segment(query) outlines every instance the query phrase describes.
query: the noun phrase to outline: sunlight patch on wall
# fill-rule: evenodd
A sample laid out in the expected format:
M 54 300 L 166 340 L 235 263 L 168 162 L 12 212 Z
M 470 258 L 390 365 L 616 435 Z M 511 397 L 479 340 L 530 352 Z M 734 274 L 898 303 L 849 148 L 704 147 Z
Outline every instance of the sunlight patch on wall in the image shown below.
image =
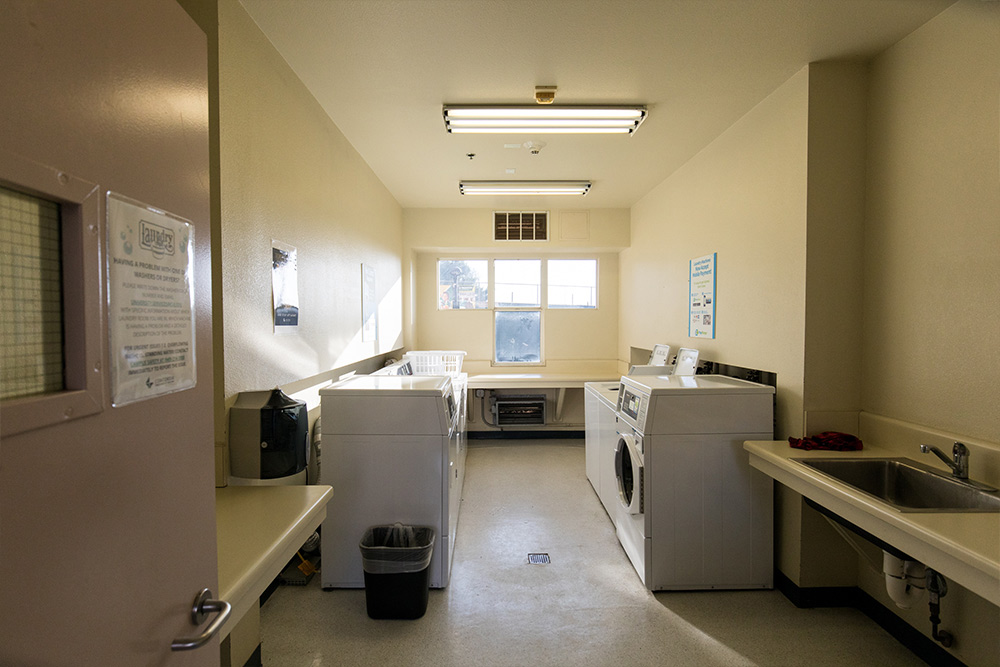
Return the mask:
M 393 285 L 389 288 L 380 301 L 378 307 L 379 329 L 377 353 L 382 354 L 403 347 L 402 318 L 402 278 L 397 278 Z

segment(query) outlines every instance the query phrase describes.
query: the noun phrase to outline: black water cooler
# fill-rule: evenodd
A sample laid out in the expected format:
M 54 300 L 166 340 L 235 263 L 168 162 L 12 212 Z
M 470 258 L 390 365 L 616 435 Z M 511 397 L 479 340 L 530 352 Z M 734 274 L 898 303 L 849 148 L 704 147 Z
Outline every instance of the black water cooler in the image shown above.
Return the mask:
M 303 402 L 294 400 L 276 388 L 269 391 L 241 392 L 230 411 L 229 450 L 232 481 L 245 480 L 269 480 L 273 483 L 305 484 L 309 450 L 307 405 Z

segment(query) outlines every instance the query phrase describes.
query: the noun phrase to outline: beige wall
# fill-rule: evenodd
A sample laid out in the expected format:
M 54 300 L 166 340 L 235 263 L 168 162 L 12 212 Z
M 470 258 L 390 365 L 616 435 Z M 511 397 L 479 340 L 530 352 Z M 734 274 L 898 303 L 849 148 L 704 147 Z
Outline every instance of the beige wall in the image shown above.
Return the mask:
M 800 71 L 632 208 L 632 246 L 621 253 L 619 359 L 629 359 L 629 347 L 650 348 L 656 343 L 699 348 L 704 358 L 778 373 L 778 436 L 799 435 L 802 429 L 807 185 L 807 164 L 809 68 Z M 718 253 L 716 339 L 689 339 L 687 329 L 689 260 L 714 252 Z
M 404 244 L 406 248 L 421 251 L 464 249 L 503 254 L 521 252 L 520 246 L 533 245 L 530 241 L 523 244 L 493 241 L 493 209 L 483 208 L 459 209 L 406 209 L 403 214 L 404 226 Z M 548 252 L 570 252 L 577 250 L 617 252 L 629 245 L 629 209 L 542 208 L 536 209 L 530 206 L 513 206 L 508 210 L 546 210 L 550 212 L 550 232 L 548 241 L 537 244 Z
M 597 258 L 599 263 L 598 308 L 594 310 L 545 310 L 543 317 L 545 372 L 582 372 L 613 373 L 617 371 L 618 276 L 619 272 L 617 251 L 629 244 L 629 212 L 624 209 L 550 209 L 550 240 L 543 243 L 503 243 L 492 240 L 492 209 L 409 209 L 404 212 L 404 255 L 407 259 L 405 291 L 412 296 L 406 318 L 409 328 L 407 343 L 411 349 L 462 349 L 468 353 L 463 370 L 489 373 L 492 356 L 492 311 L 440 311 L 436 306 L 436 262 L 441 257 L 477 258 L 518 257 Z
M 856 433 L 860 396 L 861 247 L 863 223 L 866 68 L 859 63 L 815 63 L 801 70 L 632 209 L 632 247 L 621 254 L 621 313 L 618 354 L 624 356 L 629 347 L 650 347 L 654 341 L 699 348 L 704 358 L 777 373 L 777 439 L 833 428 Z M 799 495 L 779 487 L 776 499 L 779 568 L 798 586 L 828 586 L 854 583 L 854 556 L 825 522 L 804 506 Z M 716 339 L 696 339 L 687 337 L 688 260 L 713 252 L 718 253 Z
M 618 258 L 616 253 L 575 253 L 557 258 L 597 258 L 599 268 L 598 309 L 543 309 L 543 348 L 546 372 L 597 372 L 614 373 L 617 369 L 618 269 Z M 420 253 L 416 255 L 415 268 L 416 334 L 414 349 L 463 350 L 467 352 L 463 369 L 470 372 L 491 372 L 493 310 L 437 310 L 437 259 L 448 256 L 465 259 L 488 258 L 496 255 L 473 253 Z M 551 253 L 525 253 L 526 258 L 551 258 Z M 505 367 L 506 372 L 517 372 Z
M 228 399 L 240 391 L 265 389 L 314 377 L 402 346 L 401 208 L 236 1 L 219 1 L 219 56 L 223 314 L 224 320 L 225 392 Z M 272 326 L 270 255 L 272 239 L 298 248 L 299 332 L 289 336 L 274 335 Z M 378 342 L 361 342 L 361 264 L 376 267 L 379 308 Z
M 216 484 L 225 484 L 228 471 L 227 410 L 239 392 L 280 387 L 309 406 L 311 419 L 319 415 L 318 388 L 348 370 L 370 371 L 379 366 L 385 353 L 402 347 L 402 209 L 235 0 L 218 0 L 218 34 L 208 14 L 201 19 L 218 45 L 217 93 L 213 102 L 217 117 L 218 167 L 213 167 L 215 216 L 220 220 L 215 274 L 220 285 L 215 292 L 217 362 L 216 417 Z M 274 335 L 271 310 L 271 240 L 298 248 L 299 328 L 294 335 Z M 378 326 L 378 341 L 361 341 L 362 264 L 375 267 Z
M 805 348 L 803 405 L 805 412 L 803 432 L 810 434 L 830 430 L 858 433 L 857 412 L 860 408 L 862 280 L 862 257 L 864 218 L 867 66 L 856 62 L 822 62 L 809 65 L 808 140 L 808 186 L 806 219 Z
M 855 431 L 859 409 L 982 439 L 977 458 L 1000 438 L 996 382 L 1000 371 L 995 332 L 1000 331 L 1000 59 L 1000 5 L 963 0 L 868 64 L 815 63 L 799 72 L 629 210 L 587 210 L 587 238 L 559 238 L 563 211 L 553 210 L 554 240 L 535 256 L 598 256 L 601 262 L 601 309 L 589 313 L 547 314 L 546 356 L 554 366 L 606 361 L 624 366 L 633 347 L 650 348 L 655 343 L 698 347 L 706 358 L 776 372 L 778 381 L 778 438 L 833 428 Z M 436 311 L 434 266 L 438 256 L 511 256 L 525 249 L 492 242 L 489 209 L 400 209 L 233 0 L 220 0 L 221 175 L 226 394 L 278 384 L 306 384 L 329 369 L 399 347 L 465 349 L 484 365 L 491 355 L 489 314 Z M 801 586 L 840 585 L 857 576 L 874 595 L 879 591 L 819 518 L 803 509 L 798 494 L 780 493 L 778 502 L 779 564 Z M 300 291 L 305 319 L 299 337 L 277 338 L 271 334 L 267 254 L 272 238 L 300 247 Z M 688 260 L 718 252 L 717 339 L 687 338 Z M 360 263 L 374 261 L 398 325 L 375 346 L 359 346 L 355 339 L 360 323 Z M 965 617 L 952 620 L 957 631 L 976 638 L 982 623 Z M 977 608 L 966 592 L 960 609 Z
M 972 1 L 958 3 L 867 65 L 818 62 L 801 71 L 632 209 L 632 246 L 622 253 L 619 354 L 660 341 L 697 346 L 709 358 L 778 372 L 778 437 L 833 428 L 860 433 L 858 414 L 880 413 L 901 422 L 878 443 L 893 446 L 908 422 L 972 438 L 981 472 L 995 471 L 1000 456 L 996 336 L 1000 328 L 1000 71 L 1000 7 Z M 880 578 L 861 565 L 815 513 L 802 506 L 799 495 L 778 488 L 778 567 L 800 587 L 860 584 L 876 598 L 884 600 Z M 948 625 L 965 639 L 953 651 L 971 664 L 996 664 L 995 609 L 970 592 L 953 587 Z M 717 339 L 706 341 L 686 338 L 687 260 L 711 252 L 719 252 Z M 903 616 L 928 635 L 925 609 Z M 651 299 L 631 295 L 643 283 L 653 286 Z M 739 260 L 749 253 L 762 259 L 756 266 Z
M 865 233 L 864 282 L 863 406 L 866 411 L 1000 443 L 1000 382 L 1000 169 L 1000 101 L 1000 5 L 966 0 L 955 5 L 874 60 L 871 70 L 869 133 L 867 221 Z
M 870 66 L 864 271 L 862 370 L 862 436 L 875 437 L 909 457 L 918 458 L 917 444 L 925 441 L 946 448 L 952 439 L 970 438 L 972 476 L 996 483 L 1000 467 L 1000 355 L 997 350 L 1000 323 L 1000 4 L 965 0 L 954 5 L 875 59 Z M 996 640 L 1000 609 L 952 583 L 941 605 L 945 627 L 957 637 L 952 652 L 969 665 L 996 665 L 1000 660 L 1000 647 Z M 905 613 L 887 602 L 880 576 L 860 567 L 860 586 L 927 635 L 926 604 Z

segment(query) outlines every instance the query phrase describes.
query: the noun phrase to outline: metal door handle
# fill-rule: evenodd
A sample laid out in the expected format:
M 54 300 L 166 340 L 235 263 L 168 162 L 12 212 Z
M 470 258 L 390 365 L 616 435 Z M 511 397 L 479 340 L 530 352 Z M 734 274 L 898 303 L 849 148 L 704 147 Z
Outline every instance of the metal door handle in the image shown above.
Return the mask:
M 195 637 L 177 638 L 172 641 L 171 647 L 172 651 L 190 650 L 198 648 L 205 644 L 219 631 L 229 618 L 232 610 L 231 604 L 223 600 L 211 599 L 213 595 L 209 588 L 203 588 L 195 598 L 191 614 L 192 625 L 199 626 L 205 620 L 209 613 L 219 612 L 203 633 Z

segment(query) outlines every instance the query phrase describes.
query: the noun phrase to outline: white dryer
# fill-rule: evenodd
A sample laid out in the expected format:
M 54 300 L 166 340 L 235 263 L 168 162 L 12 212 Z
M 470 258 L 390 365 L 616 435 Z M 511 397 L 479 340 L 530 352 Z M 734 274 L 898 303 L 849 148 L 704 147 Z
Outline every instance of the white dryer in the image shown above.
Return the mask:
M 613 464 L 615 447 L 617 442 L 617 426 L 616 407 L 619 388 L 619 382 L 602 382 L 585 382 L 585 457 L 587 477 L 612 520 L 618 503 Z
M 773 387 L 717 375 L 622 377 L 618 396 L 618 440 L 614 460 L 619 506 L 614 516 L 618 538 L 645 586 L 651 590 L 772 588 L 773 584 L 773 502 L 771 478 L 750 467 L 743 445 L 744 440 L 770 440 L 773 436 Z
M 322 588 L 364 588 L 364 578 L 359 543 L 366 529 L 375 525 L 407 524 L 433 527 L 436 537 L 430 572 L 430 587 L 443 589 L 449 581 L 464 473 L 464 447 L 460 446 L 457 409 L 449 376 L 357 375 L 320 389 L 323 445 L 322 483 L 333 486 L 334 493 L 322 529 Z

